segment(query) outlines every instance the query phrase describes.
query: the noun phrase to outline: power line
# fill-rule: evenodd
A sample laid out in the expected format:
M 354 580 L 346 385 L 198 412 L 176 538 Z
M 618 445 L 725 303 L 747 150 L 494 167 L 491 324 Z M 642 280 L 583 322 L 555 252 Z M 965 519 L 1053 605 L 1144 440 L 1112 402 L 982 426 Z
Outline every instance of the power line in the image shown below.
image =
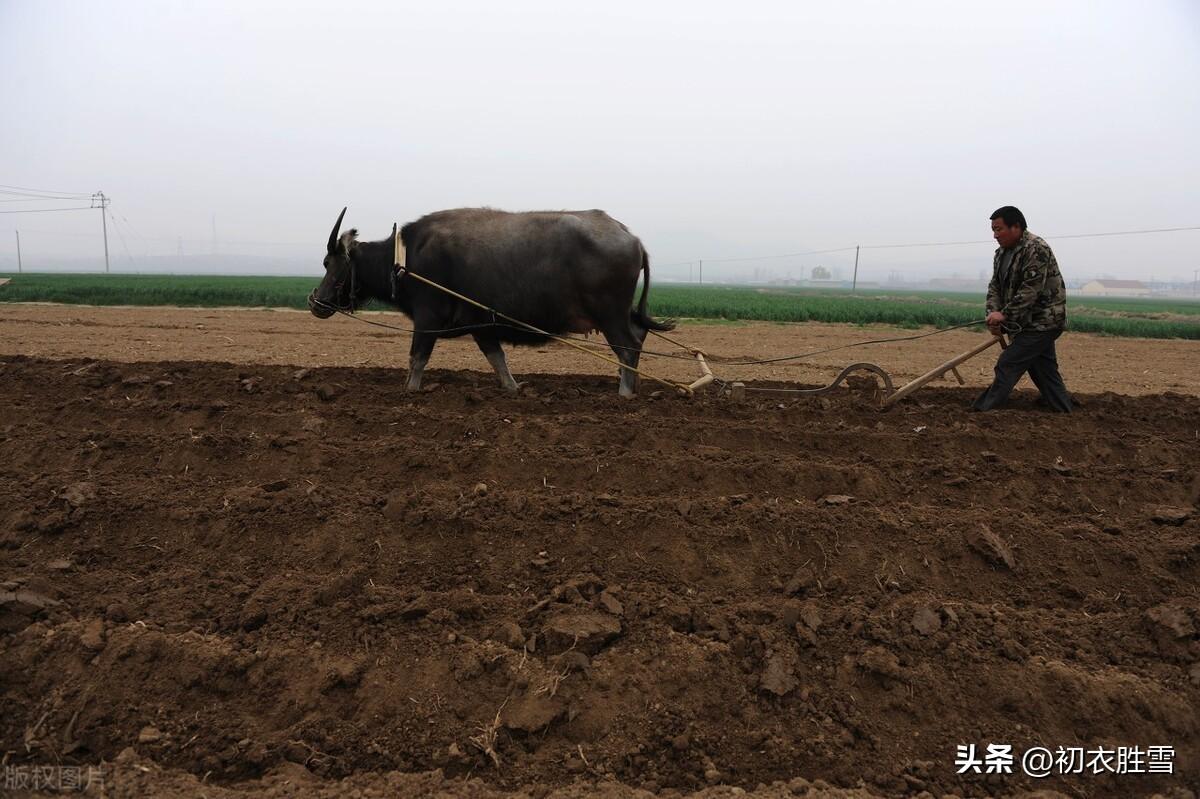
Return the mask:
M 40 194 L 65 195 L 79 197 L 85 197 L 90 196 L 89 193 L 64 192 L 8 185 L 0 184 L 0 189 L 6 189 L 12 192 L 30 192 Z
M 117 223 L 116 216 L 106 207 L 102 211 L 108 214 L 114 224 L 114 229 L 116 232 L 127 255 L 127 259 L 132 262 L 134 259 L 128 247 L 120 227 Z
M 64 231 L 59 231 L 34 228 L 30 228 L 23 226 L 19 229 L 28 233 L 37 233 L 55 237 L 83 238 L 87 238 L 91 239 L 100 238 L 101 234 Z M 3 230 L 8 231 L 16 230 L 16 228 L 2 228 Z
M 1200 225 L 1191 226 L 1072 234 L 1046 235 L 1045 239 L 1073 239 L 1180 232 L 1200 230 Z M 837 248 L 747 257 L 734 257 L 718 259 L 702 259 L 710 263 L 726 263 L 756 261 L 854 251 L 855 245 Z M 994 240 L 988 239 L 971 240 L 861 245 L 861 249 L 882 249 L 925 248 L 992 244 Z M 701 259 L 660 265 L 669 266 L 695 263 Z
M 1047 236 L 1046 238 L 1062 239 L 1075 238 L 1082 238 L 1147 234 L 1176 232 L 1200 230 L 1200 226 L 1190 226 L 1185 227 L 1150 229 L 1080 234 L 1076 234 L 1052 236 Z
M 992 240 L 972 240 L 970 241 L 942 242 L 908 243 L 898 244 L 862 245 L 862 249 L 889 249 L 908 248 L 931 247 L 954 246 L 986 244 Z
M 66 195 L 53 192 L 33 190 L 11 189 L 0 188 L 0 194 L 19 196 L 39 196 L 62 197 L 75 197 L 86 196 L 83 194 L 72 194 Z
M 78 206 L 80 207 L 60 208 L 34 209 L 6 210 L 0 211 L 0 214 L 35 213 L 64 211 L 83 210 L 93 210 L 98 206 Z
M 41 196 L 30 196 L 18 198 L 12 197 L 0 199 L 0 202 L 9 203 L 24 203 L 42 201 L 63 201 L 74 202 L 86 198 Z M 6 193 L 0 192 L 1 195 Z
M 722 263 L 754 261 L 785 258 L 802 256 L 834 253 L 854 250 L 856 246 L 849 246 L 822 250 L 816 250 L 775 255 L 770 255 L 747 257 L 736 257 L 717 259 L 703 259 L 711 263 Z
M 1200 226 L 1189 226 L 1185 227 L 1163 228 L 1076 234 L 1048 235 L 1043 238 L 1050 239 L 1071 239 L 1163 233 L 1200 230 Z M 862 249 L 890 249 L 899 248 L 953 246 L 980 244 L 990 244 L 993 240 L 971 240 L 971 241 L 915 243 L 874 245 L 863 245 Z

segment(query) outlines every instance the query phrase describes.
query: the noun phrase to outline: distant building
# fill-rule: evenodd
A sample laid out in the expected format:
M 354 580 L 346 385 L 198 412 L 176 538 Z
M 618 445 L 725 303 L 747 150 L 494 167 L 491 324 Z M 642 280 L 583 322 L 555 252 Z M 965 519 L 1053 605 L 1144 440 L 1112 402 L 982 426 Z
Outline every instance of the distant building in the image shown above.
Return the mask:
M 1115 280 L 1106 279 L 1088 281 L 1081 286 L 1080 293 L 1087 296 L 1108 296 L 1139 297 L 1150 296 L 1151 292 L 1150 288 L 1140 281 L 1132 280 Z

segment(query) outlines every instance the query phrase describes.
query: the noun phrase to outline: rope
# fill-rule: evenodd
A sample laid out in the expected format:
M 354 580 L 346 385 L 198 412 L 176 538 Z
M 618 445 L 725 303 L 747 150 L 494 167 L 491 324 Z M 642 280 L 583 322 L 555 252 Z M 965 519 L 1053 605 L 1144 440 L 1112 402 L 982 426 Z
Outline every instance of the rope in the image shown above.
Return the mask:
M 496 322 L 478 324 L 438 330 L 416 330 L 360 318 L 339 308 L 314 299 L 316 304 L 368 324 L 415 334 L 438 334 L 502 326 L 530 331 L 575 348 L 621 369 L 626 369 L 649 379 L 680 391 L 692 393 L 686 384 L 670 381 L 652 374 L 643 369 L 628 365 L 582 345 L 570 338 L 550 333 L 535 326 L 506 315 L 407 269 L 405 273 L 456 298 L 491 314 L 493 318 L 499 317 L 510 323 L 506 325 Z M 622 349 L 634 350 L 635 348 L 622 347 Z
M 530 331 L 571 347 L 611 364 L 688 394 L 693 392 L 688 385 L 667 380 L 651 374 L 640 368 L 626 365 L 600 352 L 589 343 L 580 343 L 579 339 L 554 334 L 509 316 L 418 274 L 400 267 L 402 274 L 407 274 L 460 300 L 491 314 L 493 321 L 444 329 L 420 330 L 365 319 L 318 300 L 312 300 L 317 304 L 368 324 L 409 333 L 435 335 L 498 327 L 504 327 Z M 772 358 L 735 361 L 714 361 L 726 366 L 743 366 L 760 365 L 805 359 L 847 349 L 884 343 L 913 341 L 965 328 L 984 324 L 987 320 L 974 320 L 927 333 L 907 336 L 867 340 L 800 354 Z M 649 330 L 656 336 L 692 354 L 687 356 L 649 351 L 610 343 L 609 348 L 637 352 L 643 355 L 691 360 L 693 356 L 705 354 L 659 331 Z M 842 371 L 831 385 L 821 389 L 793 389 L 744 387 L 751 391 L 812 394 L 821 393 L 837 386 L 849 371 L 863 365 L 855 364 Z M 1021 331 L 1021 326 L 1006 321 L 1001 328 L 1012 336 Z M 730 383 L 714 375 L 712 381 L 724 388 Z M 504 319 L 507 323 L 496 321 L 497 317 Z
M 498 327 L 533 331 L 602 359 L 621 368 L 629 368 L 650 378 L 677 388 L 684 385 L 663 380 L 648 374 L 636 367 L 626 367 L 598 351 L 599 345 L 592 345 L 586 340 L 546 333 L 530 325 L 497 322 L 481 323 L 441 329 L 416 329 L 369 320 L 314 299 L 315 303 L 348 317 L 367 324 L 411 334 L 446 334 Z M 704 352 L 713 362 L 726 366 L 752 366 L 805 359 L 846 349 L 885 343 L 913 341 L 968 327 L 984 324 L 985 320 L 977 320 L 917 335 L 867 340 L 805 353 L 765 359 L 731 361 Z M 634 351 L 646 356 L 692 361 L 698 350 L 658 331 L 651 331 L 654 335 L 690 353 L 686 355 L 661 352 L 613 344 L 606 345 L 612 349 Z M 1012 336 L 1022 329 L 1018 324 L 1006 322 L 1002 328 Z M 447 289 L 443 290 L 499 316 L 507 317 Z M 789 392 L 796 390 L 756 388 L 747 387 L 748 390 Z M 714 378 L 714 382 L 723 385 L 729 384 L 720 378 Z
M 569 338 L 550 333 L 535 326 L 509 316 L 437 283 L 419 274 L 406 270 L 405 273 L 456 298 L 491 314 L 494 318 L 498 317 L 535 333 L 560 342 L 600 359 L 621 369 L 626 369 L 654 381 L 689 394 L 691 390 L 687 385 L 664 379 L 636 367 L 624 364 L 617 360 L 580 344 Z
M 339 314 L 364 323 L 392 330 L 413 334 L 428 334 L 433 335 L 455 333 L 498 326 L 497 323 L 486 323 L 467 325 L 453 328 L 435 329 L 416 329 L 370 320 L 314 299 L 313 303 L 328 308 Z M 507 327 L 516 327 L 511 325 L 501 325 Z
M 846 349 L 877 344 L 909 341 L 921 339 L 964 328 L 984 324 L 986 320 L 976 320 L 922 334 L 908 336 L 867 340 L 801 354 L 764 359 L 733 361 L 722 361 L 719 356 L 708 356 L 716 363 L 726 366 L 741 366 L 762 365 L 780 362 L 805 359 Z M 1004 330 L 1012 335 L 1021 331 L 1020 326 L 1013 323 L 1005 322 L 1003 326 Z M 656 331 L 651 331 L 655 335 L 682 346 Z
M 367 319 L 314 298 L 312 302 L 333 312 L 363 323 L 405 333 L 439 335 L 499 327 L 517 330 L 527 329 L 517 325 L 497 321 L 467 325 L 452 328 L 432 329 L 416 329 Z M 644 355 L 658 357 L 694 361 L 694 355 L 682 355 L 675 353 L 658 352 L 608 343 L 607 348 L 639 352 Z M 598 351 L 604 347 L 601 345 L 592 343 L 585 339 L 567 336 L 563 336 L 558 339 L 568 339 Z M 678 344 L 679 348 L 691 351 L 686 345 Z

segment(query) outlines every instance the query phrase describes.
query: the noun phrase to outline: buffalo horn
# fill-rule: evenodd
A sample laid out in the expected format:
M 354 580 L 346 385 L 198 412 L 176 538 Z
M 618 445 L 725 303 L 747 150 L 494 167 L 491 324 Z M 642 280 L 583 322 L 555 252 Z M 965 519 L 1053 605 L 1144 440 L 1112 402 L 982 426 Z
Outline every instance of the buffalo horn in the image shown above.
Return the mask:
M 342 220 L 347 209 L 344 207 L 339 215 L 331 233 L 328 244 L 328 252 L 332 254 L 335 250 Z

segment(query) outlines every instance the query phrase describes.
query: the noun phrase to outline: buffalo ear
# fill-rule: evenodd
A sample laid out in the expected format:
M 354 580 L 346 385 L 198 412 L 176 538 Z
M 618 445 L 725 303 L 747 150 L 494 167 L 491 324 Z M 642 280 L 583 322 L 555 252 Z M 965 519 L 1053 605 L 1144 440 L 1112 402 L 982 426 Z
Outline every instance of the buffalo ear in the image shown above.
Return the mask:
M 330 235 L 327 247 L 328 254 L 334 254 L 338 241 L 338 235 L 342 221 L 347 209 L 345 206 L 339 215 Z

